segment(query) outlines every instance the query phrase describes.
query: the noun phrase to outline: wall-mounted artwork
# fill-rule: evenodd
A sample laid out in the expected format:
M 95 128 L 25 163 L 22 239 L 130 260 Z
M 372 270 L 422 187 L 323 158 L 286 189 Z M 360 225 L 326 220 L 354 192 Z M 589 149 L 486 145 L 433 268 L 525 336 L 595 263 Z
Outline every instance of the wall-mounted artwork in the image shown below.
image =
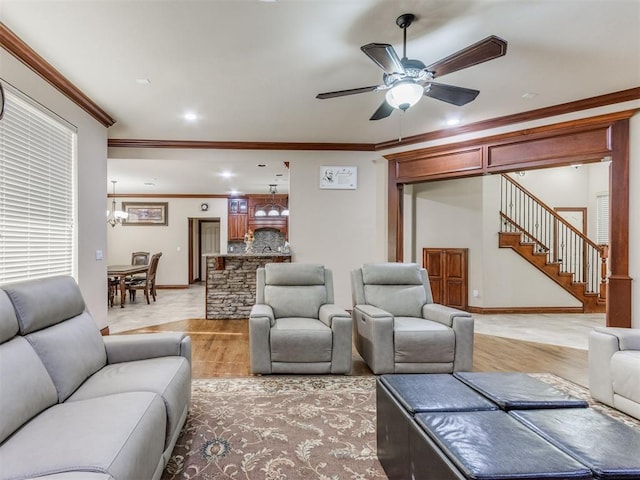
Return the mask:
M 123 225 L 168 225 L 168 202 L 123 202 L 122 207 L 125 212 L 128 213 L 128 217 L 123 223 Z
M 357 189 L 357 167 L 349 166 L 320 166 L 320 189 Z

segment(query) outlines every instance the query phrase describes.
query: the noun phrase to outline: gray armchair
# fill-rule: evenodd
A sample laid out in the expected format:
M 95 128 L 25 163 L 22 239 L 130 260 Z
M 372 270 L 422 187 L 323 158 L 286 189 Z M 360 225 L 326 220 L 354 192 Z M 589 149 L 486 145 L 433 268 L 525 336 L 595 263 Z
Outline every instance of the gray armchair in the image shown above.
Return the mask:
M 321 265 L 293 263 L 272 263 L 256 270 L 256 303 L 252 308 L 249 320 L 250 353 L 251 371 L 255 374 L 337 374 L 350 373 L 352 356 L 352 333 L 351 318 L 346 311 L 333 304 L 334 298 L 332 272 Z
M 624 412 L 640 420 L 640 329 L 604 327 L 599 327 L 590 332 L 588 357 L 589 383 L 590 394 L 595 399 Z
M 413 263 L 365 264 L 352 272 L 353 324 L 356 348 L 374 374 L 399 373 L 446 373 L 471 370 L 473 361 L 473 337 L 474 321 L 469 313 L 438 304 L 434 305 L 426 270 Z

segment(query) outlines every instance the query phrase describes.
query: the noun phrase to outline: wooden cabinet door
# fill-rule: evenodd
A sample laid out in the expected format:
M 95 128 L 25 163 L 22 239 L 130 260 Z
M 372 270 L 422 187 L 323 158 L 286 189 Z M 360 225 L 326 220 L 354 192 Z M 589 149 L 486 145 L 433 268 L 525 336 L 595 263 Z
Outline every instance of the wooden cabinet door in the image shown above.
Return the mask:
M 463 310 L 468 309 L 468 249 L 438 248 L 423 248 L 423 267 L 427 269 L 430 284 L 434 303 L 438 303 Z
M 228 240 L 239 240 L 244 241 L 244 236 L 248 229 L 248 216 L 245 214 L 228 214 Z

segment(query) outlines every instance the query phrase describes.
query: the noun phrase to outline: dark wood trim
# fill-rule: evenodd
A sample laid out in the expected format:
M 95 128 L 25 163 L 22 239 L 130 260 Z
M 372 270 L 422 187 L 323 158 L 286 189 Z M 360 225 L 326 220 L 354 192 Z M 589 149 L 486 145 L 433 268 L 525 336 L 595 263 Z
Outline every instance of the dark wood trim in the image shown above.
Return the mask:
M 553 314 L 551 313 L 560 314 L 566 314 L 583 313 L 583 307 L 483 307 L 469 306 L 467 310 L 469 313 L 490 315 L 493 314 Z
M 388 260 L 393 262 L 403 258 L 403 245 L 401 240 L 403 236 L 402 200 L 402 184 L 397 183 L 396 172 L 396 166 L 394 162 L 388 162 L 388 197 L 387 201 L 388 209 L 388 226 L 387 233 L 388 255 Z
M 111 193 L 106 195 L 109 198 L 199 198 L 214 199 L 216 198 L 225 199 L 229 198 L 229 195 L 221 194 L 165 194 L 161 193 L 145 194 L 131 194 L 121 193 L 115 194 Z
M 115 123 L 115 120 L 111 117 L 86 95 L 67 79 L 57 70 L 23 41 L 3 23 L 0 21 L 0 46 L 19 60 L 62 93 L 104 126 L 109 127 Z
M 415 183 L 450 178 L 460 178 L 485 174 L 567 165 L 579 158 L 593 162 L 601 160 L 603 155 L 611 157 L 610 194 L 610 231 L 609 262 L 611 274 L 607 286 L 607 324 L 631 328 L 631 281 L 628 262 L 629 254 L 629 119 L 637 110 L 621 112 L 556 124 L 529 130 L 523 130 L 497 136 L 481 138 L 470 141 L 388 155 L 389 164 L 388 207 L 389 215 L 388 238 L 390 257 L 396 252 L 395 261 L 403 261 L 398 246 L 402 244 L 402 203 L 395 193 L 401 183 Z M 483 155 L 482 168 L 470 170 L 463 164 L 461 168 L 450 170 L 444 173 L 423 160 L 438 157 L 439 164 L 445 165 L 447 154 L 455 155 L 462 150 L 466 151 L 473 148 L 480 149 Z M 489 164 L 489 149 L 502 145 L 511 145 L 519 142 L 517 163 L 506 162 L 494 170 Z M 411 175 L 403 177 L 398 174 L 401 162 L 422 161 L 421 165 L 411 170 Z M 529 141 L 533 147 L 529 159 L 525 156 L 530 152 L 525 148 L 520 148 Z M 553 154 L 545 158 L 544 147 L 553 146 Z M 564 137 L 566 141 L 558 142 L 556 137 Z
M 434 131 L 403 138 L 402 140 L 392 140 L 376 144 L 376 150 L 382 150 L 442 139 L 489 129 L 502 127 L 524 122 L 541 119 L 584 110 L 640 99 L 640 86 L 630 89 L 556 105 L 476 122 L 461 126 Z
M 607 285 L 607 326 L 631 327 L 631 309 L 632 305 L 631 292 L 632 280 L 629 276 L 629 145 L 629 133 L 630 123 L 628 118 L 614 122 L 611 132 L 611 141 L 613 150 L 610 174 L 609 194 L 610 198 L 609 225 L 609 262 L 610 274 Z
M 375 144 L 365 143 L 322 143 L 288 142 L 222 141 L 165 140 L 129 139 L 115 139 L 113 138 L 108 140 L 108 147 L 113 148 L 159 148 L 182 149 L 214 149 L 237 150 L 277 150 L 302 151 L 306 150 L 317 151 L 375 151 Z
M 108 336 L 110 334 L 109 327 L 108 325 L 100 330 L 101 335 L 104 336 Z
M 189 287 L 189 285 L 184 285 L 180 284 L 178 285 L 157 285 L 156 288 L 158 289 L 162 289 L 166 290 L 171 289 L 188 289 Z

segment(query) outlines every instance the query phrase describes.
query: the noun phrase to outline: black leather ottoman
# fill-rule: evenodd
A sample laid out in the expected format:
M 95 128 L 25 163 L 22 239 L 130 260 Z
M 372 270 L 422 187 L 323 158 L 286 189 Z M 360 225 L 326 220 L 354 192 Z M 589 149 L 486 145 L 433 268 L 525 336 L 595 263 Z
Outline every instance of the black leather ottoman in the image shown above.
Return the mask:
M 411 478 L 411 462 L 409 448 L 410 429 L 415 429 L 413 417 L 417 412 L 497 410 L 497 406 L 449 374 L 395 374 L 379 376 L 376 383 L 377 409 L 377 447 L 378 457 L 390 480 L 406 480 Z
M 504 410 L 522 409 L 579 408 L 588 407 L 588 402 L 569 395 L 544 382 L 523 373 L 513 372 L 455 372 L 453 376 L 479 392 Z
M 591 469 L 594 478 L 601 480 L 610 479 L 640 479 L 640 431 L 592 409 L 562 409 L 558 410 L 545 410 L 513 411 L 509 413 L 551 443 Z
M 419 413 L 415 416 L 416 422 L 422 430 L 414 429 L 410 437 L 411 475 L 405 478 L 415 480 L 449 480 L 456 479 L 499 480 L 570 479 L 593 479 L 590 469 L 547 441 L 506 412 L 495 411 Z

